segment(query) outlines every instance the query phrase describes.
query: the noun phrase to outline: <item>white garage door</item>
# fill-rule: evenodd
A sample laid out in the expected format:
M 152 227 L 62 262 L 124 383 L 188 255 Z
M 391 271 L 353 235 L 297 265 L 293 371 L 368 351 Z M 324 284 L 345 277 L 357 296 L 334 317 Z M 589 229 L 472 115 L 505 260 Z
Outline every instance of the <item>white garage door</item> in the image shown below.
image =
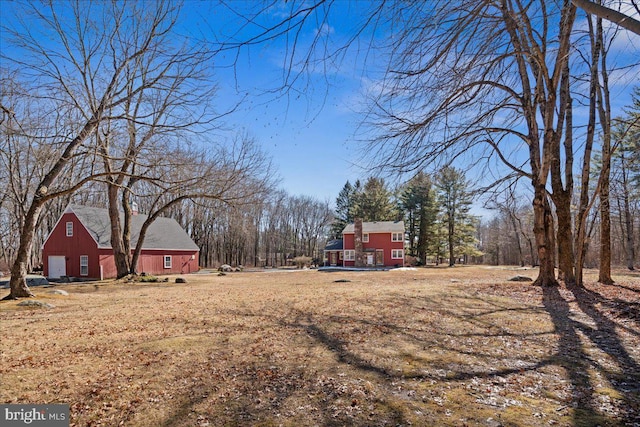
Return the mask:
M 59 278 L 66 275 L 66 263 L 65 256 L 48 256 L 48 278 Z

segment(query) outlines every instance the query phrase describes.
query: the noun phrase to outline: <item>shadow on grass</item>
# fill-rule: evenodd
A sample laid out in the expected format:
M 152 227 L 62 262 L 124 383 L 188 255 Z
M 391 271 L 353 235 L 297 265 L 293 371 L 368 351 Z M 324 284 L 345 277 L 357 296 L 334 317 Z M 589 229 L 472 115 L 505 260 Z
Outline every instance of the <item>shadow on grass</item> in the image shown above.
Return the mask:
M 309 354 L 319 348 L 332 353 L 338 366 L 347 366 L 366 378 L 377 378 L 376 384 L 392 396 L 394 384 L 407 380 L 441 387 L 455 384 L 471 405 L 478 405 L 475 397 L 467 386 L 479 380 L 510 382 L 525 375 L 535 375 L 549 368 L 562 368 L 562 377 L 568 380 L 570 395 L 565 399 L 553 401 L 554 408 L 569 408 L 571 423 L 577 426 L 597 426 L 639 425 L 640 368 L 616 330 L 622 326 L 607 317 L 599 308 L 613 303 L 601 295 L 582 288 L 570 289 L 571 294 L 563 294 L 559 288 L 542 288 L 542 305 L 511 304 L 480 296 L 409 296 L 399 293 L 376 300 L 358 300 L 352 305 L 356 308 L 366 305 L 375 308 L 363 315 L 356 311 L 301 309 L 293 305 L 268 308 L 263 311 L 233 310 L 229 314 L 256 324 L 293 333 L 301 330 L 306 338 Z M 202 420 L 214 425 L 250 425 L 295 419 L 305 415 L 278 415 L 289 398 L 304 400 L 305 394 L 315 408 L 314 419 L 300 425 L 369 425 L 364 416 L 353 418 L 335 415 L 336 404 L 345 397 L 333 393 L 331 386 L 317 380 L 316 375 L 325 368 L 313 365 L 303 368 L 288 364 L 269 366 L 270 362 L 257 358 L 244 365 L 236 361 L 221 378 L 203 375 L 202 382 L 191 385 L 162 426 L 179 425 L 209 405 L 205 412 L 216 419 Z M 392 426 L 411 423 L 410 405 L 382 398 L 376 401 L 375 418 Z M 606 413 L 598 402 L 597 376 L 604 378 L 626 406 L 626 412 L 619 415 Z M 391 349 L 393 354 L 387 360 L 373 354 L 399 343 L 407 347 L 407 359 L 417 367 L 409 371 L 396 369 L 403 361 L 405 349 Z M 235 385 L 237 395 L 225 397 L 213 406 L 207 399 L 223 383 Z M 411 348 L 434 350 L 453 355 L 454 362 L 431 360 L 411 352 Z M 437 312 L 433 323 L 422 323 L 408 320 L 429 311 Z M 512 317 L 524 327 L 512 330 L 499 322 Z M 459 329 L 439 330 L 439 322 L 459 322 Z M 545 319 L 544 327 L 532 324 L 527 331 L 526 319 L 531 317 Z M 373 347 L 357 344 L 372 334 L 377 341 Z M 501 342 L 514 346 L 512 351 L 496 348 Z M 598 357 L 596 350 L 608 357 Z M 473 413 L 474 408 L 470 406 L 466 410 Z M 573 306 L 573 297 L 579 310 Z
M 587 316 L 585 321 L 576 320 L 576 313 L 572 312 L 569 302 L 561 294 L 558 287 L 543 287 L 543 302 L 552 319 L 559 337 L 559 348 L 557 354 L 557 363 L 566 370 L 572 386 L 572 403 L 576 410 L 575 425 L 608 425 L 602 413 L 596 408 L 594 390 L 598 385 L 594 383 L 593 374 L 602 375 L 621 396 L 627 409 L 622 425 L 640 425 L 640 365 L 632 358 L 617 332 L 618 325 L 603 313 L 597 306 L 608 306 L 610 301 L 598 293 L 590 291 L 582 287 L 573 286 L 568 288 L 575 298 L 580 314 Z M 608 356 L 618 369 L 613 370 L 609 367 L 602 365 L 597 358 L 585 351 L 589 343 Z

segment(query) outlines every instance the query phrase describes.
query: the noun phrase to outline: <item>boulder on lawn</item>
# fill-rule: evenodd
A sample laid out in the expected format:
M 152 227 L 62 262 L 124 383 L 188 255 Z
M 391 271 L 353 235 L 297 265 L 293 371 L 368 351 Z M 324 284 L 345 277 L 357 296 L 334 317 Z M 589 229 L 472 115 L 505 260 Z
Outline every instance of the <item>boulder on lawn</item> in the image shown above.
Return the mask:
M 50 284 L 46 277 L 39 275 L 34 274 L 32 275 L 27 275 L 26 278 L 27 286 L 31 287 L 36 286 L 46 286 L 50 285 Z
M 527 276 L 518 275 L 513 277 L 508 281 L 521 282 L 530 282 L 534 280 Z
M 233 269 L 230 265 L 226 264 L 224 264 L 219 267 L 218 271 L 223 272 L 232 272 L 233 270 Z
M 19 306 L 27 307 L 40 308 L 45 308 L 50 309 L 55 308 L 55 306 L 42 301 L 34 300 L 24 300 L 17 304 Z
M 177 277 L 176 279 L 175 277 L 175 283 L 180 283 L 184 284 L 188 282 L 187 281 L 185 278 L 181 277 Z

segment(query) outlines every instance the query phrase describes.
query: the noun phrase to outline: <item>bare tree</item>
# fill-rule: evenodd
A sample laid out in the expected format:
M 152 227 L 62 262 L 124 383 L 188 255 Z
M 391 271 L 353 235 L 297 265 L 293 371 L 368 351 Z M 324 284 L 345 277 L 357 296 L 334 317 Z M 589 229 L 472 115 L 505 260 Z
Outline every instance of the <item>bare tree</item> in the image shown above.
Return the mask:
M 51 136 L 55 141 L 50 164 L 28 199 L 24 223 L 20 231 L 20 241 L 11 272 L 11 292 L 9 298 L 32 296 L 26 284 L 27 260 L 32 248 L 37 223 L 46 202 L 78 189 L 93 177 L 86 177 L 63 188 L 57 180 L 85 143 L 92 144 L 91 137 L 103 122 L 133 96 L 158 83 L 154 76 L 143 76 L 139 73 L 129 74 L 133 64 L 156 52 L 158 47 L 170 42 L 170 35 L 175 23 L 178 9 L 165 2 L 133 3 L 51 3 L 44 6 L 32 4 L 11 9 L 15 14 L 15 26 L 2 28 L 2 36 L 11 48 L 0 53 L 3 62 L 9 69 L 20 70 L 32 80 L 25 79 L 35 97 L 51 107 L 51 111 L 65 111 L 74 122 L 68 122 L 64 133 Z M 161 62 L 151 71 L 155 74 L 163 70 Z M 84 154 L 89 155 L 95 152 L 89 144 Z
M 589 14 L 592 14 L 602 19 L 605 19 L 614 23 L 621 27 L 640 35 L 640 21 L 627 14 L 607 6 L 599 2 L 588 0 L 571 0 L 574 4 L 582 9 Z M 630 2 L 619 2 L 619 4 L 629 4 L 636 13 L 636 14 L 640 14 L 640 9 L 637 2 L 634 0 L 630 0 Z
M 147 179 L 139 181 L 138 186 L 129 188 L 141 203 L 147 215 L 141 229 L 133 252 L 128 262 L 131 274 L 135 273 L 147 230 L 154 220 L 168 212 L 173 207 L 178 206 L 187 201 L 212 200 L 230 207 L 250 206 L 254 200 L 264 197 L 271 182 L 272 173 L 270 161 L 258 147 L 254 140 L 245 135 L 237 136 L 231 144 L 222 144 L 213 152 L 209 146 L 207 151 L 197 150 L 190 151 L 183 148 L 157 153 L 155 163 L 148 168 L 153 171 L 153 175 L 147 175 Z M 227 214 L 233 215 L 234 211 L 228 208 Z M 170 163 L 165 162 L 167 158 L 172 159 Z
M 171 150 L 171 143 L 179 145 L 194 137 L 196 132 L 211 132 L 218 116 L 214 113 L 215 109 L 210 104 L 214 98 L 215 86 L 210 79 L 209 60 L 212 54 L 206 47 L 186 48 L 182 46 L 173 49 L 170 44 L 161 45 L 142 60 L 135 63 L 127 70 L 127 75 L 140 75 L 142 79 L 153 78 L 157 83 L 147 85 L 145 89 L 134 94 L 134 81 L 127 86 L 130 95 L 122 107 L 120 116 L 110 117 L 96 133 L 97 144 L 104 168 L 109 175 L 106 179 L 109 213 L 111 221 L 111 240 L 118 277 L 123 277 L 132 270 L 130 241 L 131 223 L 130 195 L 132 186 L 138 181 L 153 179 L 153 175 L 145 163 L 144 154 L 154 150 L 166 153 Z M 121 223 L 120 214 L 121 210 L 125 213 Z M 173 168 L 181 166 L 172 163 Z
M 599 276 L 598 281 L 605 284 L 613 284 L 614 282 L 611 276 L 611 220 L 610 197 L 611 159 L 614 148 L 612 144 L 611 107 L 609 84 L 609 74 L 607 58 L 607 49 L 605 45 L 603 32 L 600 28 L 596 35 L 599 39 L 598 46 L 600 50 L 600 72 L 601 84 L 598 85 L 597 102 L 599 116 L 602 132 L 602 168 L 599 181 L 600 214 L 601 222 L 600 234 L 601 238 Z M 598 19 L 598 26 L 602 27 L 601 19 Z
M 370 146 L 374 159 L 387 168 L 403 171 L 459 157 L 469 150 L 482 150 L 484 145 L 490 148 L 488 156 L 498 158 L 517 174 L 531 180 L 533 191 L 534 227 L 540 270 L 536 284 L 555 285 L 555 227 L 547 187 L 551 185 L 560 224 L 558 228 L 565 230 L 571 219 L 569 210 L 572 185 L 570 173 L 573 154 L 565 143 L 565 165 L 559 163 L 570 102 L 568 64 L 571 31 L 576 9 L 567 1 L 557 5 L 544 2 L 524 5 L 504 0 L 499 2 L 430 2 L 428 6 L 403 10 L 408 29 L 394 37 L 394 51 L 385 82 L 376 99 L 371 121 L 380 131 Z M 573 269 L 571 241 L 561 234 L 561 269 L 570 281 Z M 525 166 L 512 153 L 519 140 L 527 148 L 528 160 Z
M 528 240 L 524 231 L 522 221 L 520 217 L 522 210 L 522 205 L 518 203 L 519 198 L 516 192 L 516 186 L 517 182 L 513 182 L 500 193 L 496 192 L 489 200 L 486 207 L 498 211 L 504 222 L 507 226 L 507 230 L 501 230 L 504 236 L 510 234 L 515 245 L 517 254 L 517 263 L 523 268 L 525 264 L 524 250 L 522 239 Z M 531 239 L 527 241 L 531 244 Z

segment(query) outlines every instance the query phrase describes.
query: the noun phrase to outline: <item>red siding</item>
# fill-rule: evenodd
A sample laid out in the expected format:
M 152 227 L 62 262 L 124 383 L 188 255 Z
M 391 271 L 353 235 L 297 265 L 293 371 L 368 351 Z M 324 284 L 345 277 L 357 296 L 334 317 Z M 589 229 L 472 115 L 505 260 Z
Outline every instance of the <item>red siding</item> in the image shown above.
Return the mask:
M 137 269 L 138 273 L 146 273 L 152 275 L 185 274 L 199 271 L 199 251 L 159 250 L 142 250 L 138 263 Z M 100 261 L 98 262 L 102 265 L 104 278 L 112 278 L 117 276 L 113 255 L 110 249 L 108 250 L 101 250 Z M 172 257 L 172 268 L 164 268 L 164 255 L 168 255 Z M 194 259 L 191 259 L 193 255 Z
M 369 233 L 369 242 L 363 242 L 363 250 L 369 250 L 382 249 L 384 256 L 384 265 L 387 266 L 404 265 L 404 259 L 392 259 L 391 253 L 393 249 L 404 249 L 404 242 L 392 242 L 391 240 L 392 236 L 390 232 L 386 233 Z M 355 247 L 354 238 L 354 234 L 343 234 L 343 244 L 344 250 L 353 250 Z M 344 266 L 355 266 L 355 261 L 345 261 Z
M 154 275 L 173 274 L 185 274 L 198 271 L 199 254 L 197 251 L 155 250 L 144 250 L 138 263 L 138 272 L 143 272 Z M 164 268 L 164 256 L 171 256 L 171 268 Z
M 43 247 L 42 255 L 43 257 L 43 272 L 45 276 L 49 276 L 48 256 L 65 256 L 66 260 L 66 275 L 76 277 L 89 277 L 94 278 L 99 277 L 99 272 L 96 261 L 98 256 L 98 252 L 97 245 L 87 230 L 82 225 L 74 214 L 70 213 L 65 213 L 52 232 Z M 80 255 L 87 255 L 89 258 L 89 270 L 87 276 L 80 276 Z M 73 236 L 66 237 L 66 222 L 73 222 Z
M 101 278 L 101 265 L 102 267 L 102 278 L 113 278 L 117 276 L 112 249 L 98 249 L 95 241 L 73 213 L 65 213 L 52 232 L 43 247 L 43 272 L 45 276 L 49 276 L 48 256 L 66 256 L 66 275 L 72 277 Z M 199 257 L 199 251 L 161 250 L 143 250 L 138 265 L 138 272 L 143 272 L 154 275 L 177 274 L 185 274 L 198 271 Z M 80 276 L 80 255 L 88 255 L 88 275 Z M 73 236 L 66 237 L 66 222 L 73 222 Z M 172 259 L 172 268 L 164 268 L 164 255 L 170 255 Z

